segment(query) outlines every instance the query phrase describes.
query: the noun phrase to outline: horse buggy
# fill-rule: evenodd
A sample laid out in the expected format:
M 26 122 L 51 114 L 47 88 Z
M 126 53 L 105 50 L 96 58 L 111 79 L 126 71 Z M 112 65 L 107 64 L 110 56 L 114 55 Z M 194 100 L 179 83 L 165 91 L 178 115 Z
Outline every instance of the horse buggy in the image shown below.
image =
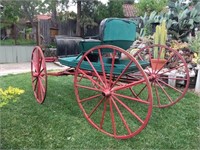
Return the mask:
M 119 139 L 125 139 L 130 138 L 138 134 L 146 127 L 151 116 L 152 111 L 152 107 L 165 108 L 173 105 L 183 98 L 187 91 L 189 83 L 189 71 L 186 62 L 179 52 L 169 47 L 161 45 L 153 45 L 144 47 L 140 49 L 132 55 L 126 51 L 133 43 L 136 39 L 136 24 L 130 20 L 115 18 L 107 18 L 102 21 L 100 25 L 98 38 L 94 39 L 66 38 L 59 37 L 57 41 L 57 49 L 60 54 L 65 50 L 65 56 L 58 56 L 58 61 L 63 65 L 68 66 L 67 69 L 57 72 L 47 72 L 45 58 L 40 47 L 36 46 L 33 50 L 31 60 L 31 66 L 32 84 L 34 95 L 38 103 L 42 104 L 44 102 L 47 92 L 47 80 L 49 76 L 65 76 L 72 75 L 74 78 L 74 91 L 77 102 L 86 120 L 96 129 L 109 136 Z M 158 59 L 160 59 L 161 51 L 165 49 L 165 61 L 161 66 L 157 63 L 153 68 L 152 63 L 153 55 L 155 47 L 159 48 L 158 55 Z M 73 51 L 71 49 L 67 49 L 69 41 L 73 41 L 77 41 Z M 184 70 L 182 73 L 176 74 L 176 70 Z

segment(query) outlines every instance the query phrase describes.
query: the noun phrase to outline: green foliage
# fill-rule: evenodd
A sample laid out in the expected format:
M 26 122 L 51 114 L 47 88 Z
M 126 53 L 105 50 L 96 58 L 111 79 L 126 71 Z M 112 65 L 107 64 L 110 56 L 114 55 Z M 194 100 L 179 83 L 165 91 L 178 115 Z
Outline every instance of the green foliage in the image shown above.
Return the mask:
M 154 11 L 149 14 L 151 15 L 147 15 L 147 13 L 145 13 L 145 15 L 140 17 L 142 21 L 143 22 L 139 23 L 140 32 L 140 36 L 142 37 L 152 35 L 154 31 L 152 29 L 156 27 L 156 25 L 159 25 L 163 20 L 167 20 L 166 18 L 168 17 L 165 17 L 169 14 L 166 13 L 166 14 L 162 12 L 163 13 L 158 13 L 155 11 Z M 168 23 L 167 21 L 166 23 Z M 168 27 L 168 24 L 167 25 Z
M 200 32 L 198 32 L 195 37 L 191 37 L 189 40 L 189 48 L 194 52 L 198 53 L 200 56 Z
M 39 8 L 40 12 L 43 14 L 50 13 L 52 17 L 52 21 L 55 27 L 57 26 L 57 22 L 59 18 L 60 20 L 60 21 L 69 19 L 70 17 L 74 17 L 74 14 L 72 13 L 66 12 L 67 7 L 68 9 L 68 4 L 69 0 L 43 0 L 41 4 L 40 4 L 38 8 Z
M 108 7 L 104 4 L 103 3 L 99 3 L 99 5 L 97 7 L 96 11 L 94 12 L 95 14 L 94 13 L 95 17 L 95 19 L 98 23 L 99 22 L 104 19 L 108 17 L 109 15 Z
M 159 13 L 155 11 L 151 12 L 150 16 L 145 13 L 145 15 L 141 17 L 143 26 L 139 25 L 139 28 L 141 28 L 141 33 L 139 33 L 143 36 L 152 34 L 152 24 L 158 23 L 158 24 L 162 22 L 164 20 L 166 20 L 166 25 L 168 30 L 168 34 L 170 34 L 172 38 L 177 40 L 188 41 L 189 34 L 194 31 L 195 27 L 199 26 L 200 24 L 200 2 L 199 2 L 192 8 L 189 7 L 189 5 L 184 5 L 182 4 L 182 0 L 180 0 L 174 3 L 170 3 L 170 7 L 168 11 Z
M 199 2 L 192 8 L 190 8 L 190 6 L 186 4 L 184 5 L 182 4 L 182 0 L 178 0 L 171 9 L 171 11 L 170 11 L 167 19 L 168 23 L 169 34 L 171 34 L 174 39 L 180 39 L 183 41 L 188 41 L 189 34 L 193 31 L 194 31 L 195 27 L 199 25 L 200 23 L 200 2 Z
M 4 40 L 0 40 L 0 45 L 36 45 L 36 42 L 33 40 L 21 39 L 17 39 L 15 44 L 15 40 L 13 39 L 6 39 Z
M 1 0 L 1 4 L 3 4 L 4 8 L 1 17 L 1 23 L 1 27 L 10 26 L 14 23 L 16 23 L 19 21 L 19 17 L 21 19 L 29 20 L 33 26 L 33 21 L 35 16 L 39 14 L 43 14 L 50 13 L 50 14 L 56 13 L 58 13 L 53 11 L 58 10 L 55 8 L 59 7 L 59 12 L 66 9 L 67 8 L 68 0 L 33 0 L 35 1 L 27 0 Z M 54 16 L 56 15 L 57 16 L 56 14 Z
M 86 33 L 87 27 L 89 27 L 91 28 L 98 25 L 101 21 L 102 20 L 109 17 L 117 17 L 121 18 L 124 17 L 123 12 L 122 6 L 123 2 L 123 1 L 120 0 L 116 1 L 109 1 L 107 5 L 104 4 L 99 1 L 95 1 L 97 0 L 93 1 L 82 1 L 81 4 L 81 11 L 80 24 L 81 26 L 84 30 Z
M 101 3 L 101 2 L 99 3 L 95 12 L 95 20 L 97 20 L 99 22 L 104 19 L 106 18 L 113 17 L 123 18 L 124 17 L 123 10 L 122 6 L 124 2 L 120 0 L 113 1 L 111 0 L 107 3 L 107 5 Z
M 110 17 L 116 17 L 120 18 L 124 17 L 122 5 L 123 5 L 123 1 L 119 0 L 115 0 L 115 1 L 110 0 L 108 3 L 109 18 Z
M 87 32 L 88 25 L 89 26 L 92 28 L 95 26 L 99 25 L 97 24 L 99 23 L 95 22 L 94 18 L 95 12 L 99 3 L 98 1 L 82 1 L 81 4 L 81 12 L 80 21 L 80 25 L 84 30 L 84 32 Z
M 13 24 L 18 22 L 19 21 L 20 11 L 20 7 L 19 3 L 18 3 L 15 1 L 8 1 L 4 0 L 1 2 L 4 6 L 4 7 L 1 13 L 1 19 L 0 17 L 1 22 L 0 24 L 0 28 L 9 27 Z
M 152 11 L 161 12 L 167 4 L 168 0 L 140 0 L 139 3 L 136 4 L 136 6 L 137 12 L 139 16 L 143 16 L 146 12 L 149 16 Z

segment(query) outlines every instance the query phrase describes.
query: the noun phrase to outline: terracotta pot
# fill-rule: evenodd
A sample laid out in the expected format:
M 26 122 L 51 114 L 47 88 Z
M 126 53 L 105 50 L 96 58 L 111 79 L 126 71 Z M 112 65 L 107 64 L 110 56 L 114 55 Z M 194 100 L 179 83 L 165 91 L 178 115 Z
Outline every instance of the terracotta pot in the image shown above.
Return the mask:
M 151 59 L 151 66 L 153 70 L 159 70 L 163 68 L 161 67 L 163 67 L 167 60 L 163 59 Z

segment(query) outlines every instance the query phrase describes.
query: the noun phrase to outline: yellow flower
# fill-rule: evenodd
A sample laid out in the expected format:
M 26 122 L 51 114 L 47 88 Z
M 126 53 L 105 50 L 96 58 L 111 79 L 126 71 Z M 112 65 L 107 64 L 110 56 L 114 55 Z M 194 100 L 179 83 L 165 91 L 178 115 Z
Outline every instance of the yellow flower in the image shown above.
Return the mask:
M 1 87 L 0 90 L 0 107 L 2 107 L 8 103 L 8 101 L 13 99 L 13 101 L 16 101 L 18 95 L 19 96 L 21 93 L 22 95 L 25 91 L 21 89 L 17 88 L 15 88 L 10 86 L 5 90 L 4 91 Z

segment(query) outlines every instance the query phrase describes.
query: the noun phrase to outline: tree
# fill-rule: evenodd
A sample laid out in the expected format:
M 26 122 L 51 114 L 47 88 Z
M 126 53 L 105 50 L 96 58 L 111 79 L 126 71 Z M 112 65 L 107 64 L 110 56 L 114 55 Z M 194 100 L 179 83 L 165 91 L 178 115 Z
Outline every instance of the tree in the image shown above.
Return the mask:
M 122 6 L 124 2 L 125 1 L 117 0 L 119 1 L 114 1 L 110 0 L 107 5 L 104 4 L 97 0 L 85 1 L 87 0 L 75 0 L 74 2 L 78 3 L 77 4 L 77 17 L 76 34 L 77 36 L 81 36 L 81 28 L 85 29 L 86 30 L 88 26 L 94 27 L 92 26 L 97 26 L 102 19 L 110 17 L 120 17 L 120 18 L 124 17 L 123 12 Z
M 1 22 L 0 27 L 2 28 L 8 26 L 10 26 L 18 21 L 19 21 L 20 10 L 19 7 L 21 5 L 17 5 L 19 4 L 15 2 L 17 1 L 12 1 L 2 0 L 1 4 L 2 3 L 4 4 L 4 8 L 1 14 Z
M 18 1 L 8 0 L 2 0 L 2 2 L 4 5 L 4 7 L 1 19 L 2 22 L 7 22 L 10 24 L 8 25 L 16 24 L 19 19 L 19 18 L 23 18 L 29 20 L 32 26 L 33 26 L 33 22 L 35 15 L 39 14 L 40 12 L 39 5 L 42 4 L 42 0 L 32 1 L 22 0 Z
M 158 12 L 162 11 L 165 6 L 167 6 L 167 4 L 168 0 L 140 0 L 139 3 L 136 4 L 137 12 L 139 16 L 143 16 L 145 13 L 145 12 L 149 15 L 150 13 L 154 11 Z
M 98 5 L 96 10 L 94 14 L 95 17 L 94 18 L 97 23 L 98 23 L 102 20 L 108 17 L 109 17 L 109 15 L 108 6 L 100 2 Z
M 60 12 L 65 11 L 68 7 L 69 0 L 43 0 L 43 1 L 39 8 L 41 12 L 46 13 L 47 13 L 47 12 L 51 14 L 52 21 L 54 26 L 57 27 L 57 23 L 58 19 L 57 17 Z
M 76 30 L 76 34 L 77 36 L 81 36 L 81 28 L 85 31 L 86 31 L 88 26 L 91 26 L 92 27 L 97 25 L 97 22 L 96 24 L 94 17 L 95 19 L 95 14 L 97 7 L 99 3 L 97 0 L 88 1 L 82 0 L 76 0 L 73 2 L 77 3 L 77 17 Z
M 77 17 L 76 30 L 76 34 L 77 36 L 81 36 L 81 27 L 80 23 L 81 15 L 81 0 L 78 1 L 78 0 L 77 1 Z
M 123 10 L 122 6 L 124 2 L 120 0 L 112 1 L 114 0 L 109 0 L 108 5 L 109 17 L 116 17 L 123 18 L 124 17 Z

